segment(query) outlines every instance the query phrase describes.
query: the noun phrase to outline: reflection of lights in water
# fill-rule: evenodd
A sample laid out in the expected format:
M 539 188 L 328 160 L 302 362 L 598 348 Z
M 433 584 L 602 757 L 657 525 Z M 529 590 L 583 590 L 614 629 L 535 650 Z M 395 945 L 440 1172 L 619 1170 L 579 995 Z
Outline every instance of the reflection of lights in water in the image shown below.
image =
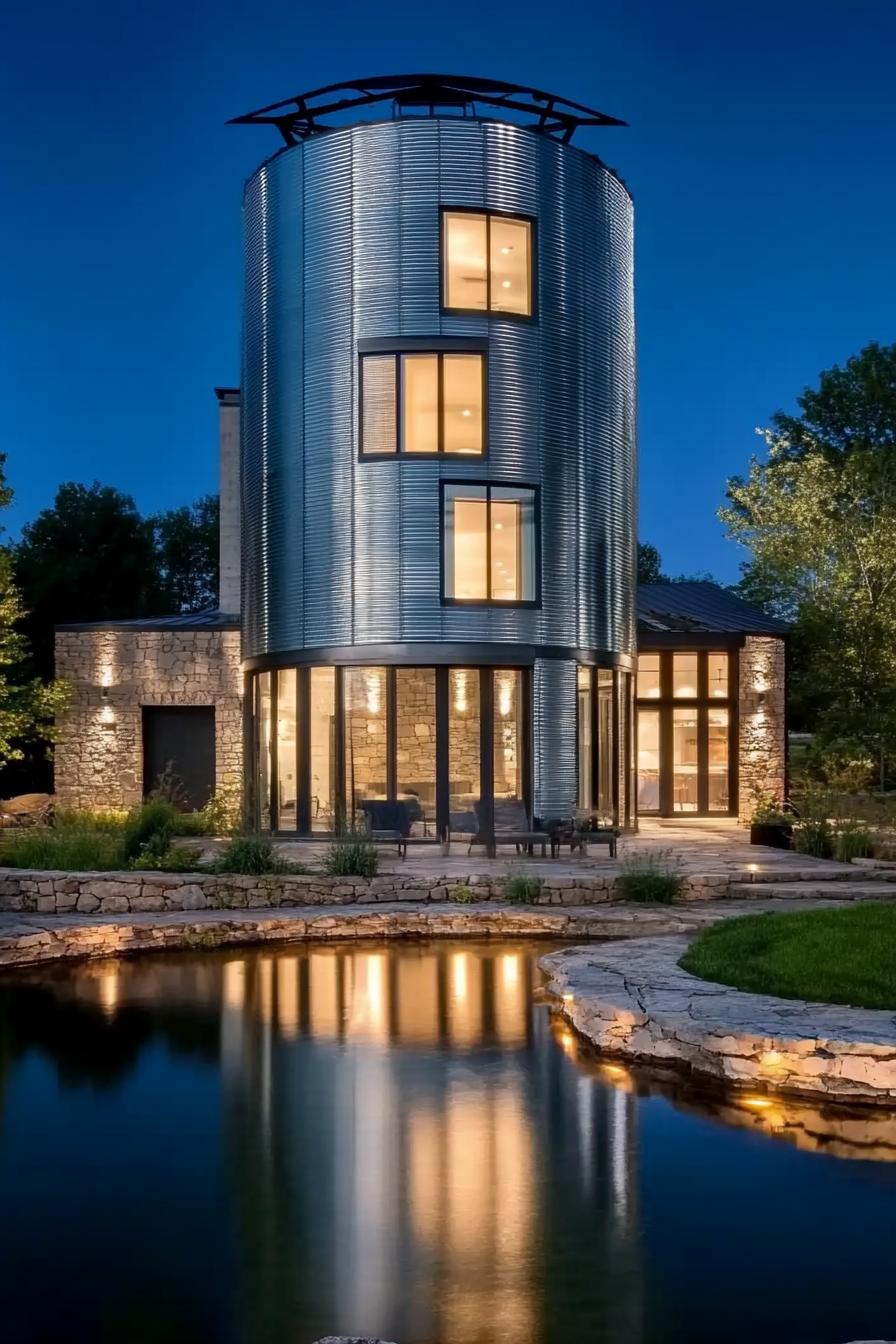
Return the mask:
M 518 954 L 505 954 L 502 958 L 502 971 L 504 984 L 509 988 L 517 985 L 519 978 L 519 961 L 520 959 Z
M 461 1000 L 466 999 L 468 991 L 467 960 L 465 953 L 454 953 L 452 957 L 452 983 L 454 998 Z
M 298 961 L 295 957 L 284 957 L 277 962 L 277 1014 L 279 1029 L 286 1039 L 297 1039 L 299 1032 L 299 1006 Z
M 755 1109 L 763 1110 L 773 1107 L 773 1102 L 768 1097 L 760 1096 L 748 1096 L 740 1099 L 742 1105 Z
M 628 1099 L 624 1091 L 618 1090 L 612 1094 L 611 1102 L 612 1106 L 610 1135 L 611 1155 L 611 1175 L 614 1205 L 614 1210 L 619 1220 L 623 1221 L 627 1216 L 629 1195 L 628 1186 Z
M 105 1016 L 114 1016 L 119 1000 L 119 972 L 117 967 L 104 973 L 99 979 L 99 997 Z
M 245 981 L 246 965 L 244 960 L 226 962 L 223 969 L 223 998 L 225 1006 L 230 1009 L 241 1009 L 245 1000 Z
M 583 1184 L 588 1191 L 591 1187 L 593 1172 L 594 1106 L 595 1098 L 595 1089 L 591 1079 L 584 1074 L 578 1080 L 576 1102 L 577 1123 Z
M 574 996 L 572 992 L 565 992 L 562 996 L 563 1002 L 567 1004 L 571 1004 L 574 1000 Z

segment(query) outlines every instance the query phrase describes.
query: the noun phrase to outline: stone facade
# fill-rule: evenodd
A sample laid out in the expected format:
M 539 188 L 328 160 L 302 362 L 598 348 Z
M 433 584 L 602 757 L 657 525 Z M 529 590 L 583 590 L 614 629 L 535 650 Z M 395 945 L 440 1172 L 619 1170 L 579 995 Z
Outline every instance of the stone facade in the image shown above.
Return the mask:
M 240 667 L 240 636 L 238 630 L 155 629 L 115 626 L 103 629 L 58 630 L 56 637 L 56 672 L 71 686 L 72 702 L 59 721 L 55 772 L 57 805 L 66 808 L 128 808 L 143 797 L 142 707 L 147 706 L 215 706 L 216 789 L 232 797 L 242 791 L 242 681 Z
M 750 635 L 746 639 L 739 658 L 739 820 L 747 824 L 752 816 L 757 790 L 783 798 L 786 788 L 786 680 L 785 643 L 782 638 Z

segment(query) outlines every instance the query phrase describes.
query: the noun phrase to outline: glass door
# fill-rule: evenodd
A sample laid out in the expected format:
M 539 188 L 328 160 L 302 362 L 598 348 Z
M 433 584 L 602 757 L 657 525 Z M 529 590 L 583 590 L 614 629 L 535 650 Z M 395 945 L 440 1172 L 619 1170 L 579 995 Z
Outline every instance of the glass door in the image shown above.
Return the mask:
M 637 775 L 638 809 L 639 813 L 657 813 L 660 809 L 660 711 L 656 709 L 646 709 L 640 708 L 637 715 Z

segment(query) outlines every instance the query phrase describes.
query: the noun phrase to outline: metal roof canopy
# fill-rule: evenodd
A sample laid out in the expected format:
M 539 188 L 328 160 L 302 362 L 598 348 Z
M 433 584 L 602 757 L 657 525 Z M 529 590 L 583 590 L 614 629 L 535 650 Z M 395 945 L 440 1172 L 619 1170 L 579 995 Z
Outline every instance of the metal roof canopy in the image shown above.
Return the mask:
M 412 74 L 368 78 L 334 84 L 306 92 L 231 119 L 228 124 L 260 124 L 276 126 L 288 146 L 295 145 L 298 141 L 333 127 L 321 120 L 349 110 L 392 100 L 394 117 L 408 114 L 436 116 L 454 108 L 454 115 L 477 116 L 477 104 L 522 113 L 532 118 L 531 129 L 568 143 L 579 126 L 627 126 L 625 122 L 598 111 L 527 86 L 463 76 L 431 74 Z

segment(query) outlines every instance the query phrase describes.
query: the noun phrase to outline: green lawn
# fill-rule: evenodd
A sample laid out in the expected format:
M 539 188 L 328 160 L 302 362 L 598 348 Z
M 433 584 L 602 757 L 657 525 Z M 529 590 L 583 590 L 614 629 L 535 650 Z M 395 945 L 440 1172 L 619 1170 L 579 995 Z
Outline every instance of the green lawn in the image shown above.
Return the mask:
M 700 933 L 679 964 L 686 970 L 702 978 L 752 992 L 896 1011 L 896 905 L 873 902 L 832 910 L 759 914 L 725 921 Z

